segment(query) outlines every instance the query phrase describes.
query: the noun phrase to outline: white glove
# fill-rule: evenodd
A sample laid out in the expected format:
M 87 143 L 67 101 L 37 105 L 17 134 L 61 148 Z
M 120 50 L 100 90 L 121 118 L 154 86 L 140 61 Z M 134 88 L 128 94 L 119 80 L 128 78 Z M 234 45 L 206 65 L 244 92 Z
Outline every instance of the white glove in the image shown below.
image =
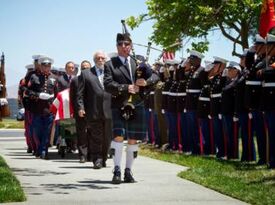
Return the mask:
M 239 121 L 239 118 L 234 116 L 233 118 L 233 122 L 235 122 Z
M 25 108 L 21 108 L 19 111 L 20 114 L 24 114 L 25 112 Z
M 51 95 L 47 93 L 45 93 L 43 92 L 39 94 L 39 98 L 43 100 L 47 100 L 54 97 L 53 93 L 52 95 Z
M 218 114 L 218 117 L 221 121 L 222 117 L 222 114 Z
M 9 104 L 8 103 L 8 102 L 6 98 L 0 98 L 0 104 L 1 106 Z
M 248 115 L 249 119 L 251 120 L 253 117 L 252 113 L 249 112 Z
M 208 115 L 208 119 L 212 119 L 211 115 Z
M 165 110 L 163 108 L 161 111 L 162 114 L 165 114 Z

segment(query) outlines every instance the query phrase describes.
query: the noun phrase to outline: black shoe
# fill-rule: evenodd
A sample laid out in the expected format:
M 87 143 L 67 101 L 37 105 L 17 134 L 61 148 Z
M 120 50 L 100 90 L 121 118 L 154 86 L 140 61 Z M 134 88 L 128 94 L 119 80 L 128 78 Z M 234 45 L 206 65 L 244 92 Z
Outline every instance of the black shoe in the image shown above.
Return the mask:
M 93 162 L 94 166 L 93 168 L 96 169 L 101 169 L 102 167 L 102 159 L 98 159 Z
M 102 167 L 106 167 L 106 161 L 104 159 L 102 162 Z
M 40 158 L 45 160 L 49 160 L 48 154 L 43 154 L 42 152 L 42 156 L 41 154 Z
M 27 149 L 27 153 L 32 153 L 33 149 L 32 151 L 32 148 L 28 147 Z
M 127 183 L 134 183 L 135 181 L 132 174 L 130 169 L 128 168 L 125 169 L 124 178 L 124 182 Z
M 257 165 L 261 166 L 259 165 L 263 165 L 267 164 L 265 160 L 261 159 L 257 162 Z
M 121 182 L 121 172 L 119 167 L 117 166 L 116 165 L 113 173 L 114 174 L 112 180 L 112 184 L 120 184 Z
M 83 163 L 87 162 L 86 161 L 86 160 L 85 156 L 80 156 L 80 161 L 78 162 Z

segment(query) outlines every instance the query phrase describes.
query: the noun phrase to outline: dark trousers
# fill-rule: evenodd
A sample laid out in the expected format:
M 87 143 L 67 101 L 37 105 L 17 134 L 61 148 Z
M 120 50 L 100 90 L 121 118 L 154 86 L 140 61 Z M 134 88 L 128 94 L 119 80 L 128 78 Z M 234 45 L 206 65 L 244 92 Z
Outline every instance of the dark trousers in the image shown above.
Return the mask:
M 168 118 L 169 126 L 169 136 L 168 134 L 169 148 L 175 150 L 176 150 L 180 147 L 178 147 L 179 143 L 178 144 L 177 127 L 177 113 L 168 112 L 167 114 Z
M 239 157 L 239 147 L 238 128 L 238 122 L 234 122 L 233 119 L 233 115 L 223 115 L 223 127 L 225 136 L 227 140 L 227 155 L 228 159 L 238 159 Z
M 34 114 L 33 117 L 33 126 L 35 135 L 39 141 L 38 149 L 37 151 L 38 153 L 36 154 L 41 155 L 42 153 L 47 154 L 48 152 L 48 147 L 50 135 L 51 130 L 53 121 L 53 116 L 52 114 L 44 116 L 45 115 Z
M 224 136 L 222 124 L 222 120 L 217 116 L 215 116 L 212 118 L 213 126 L 213 130 L 215 142 L 216 146 L 218 150 L 217 151 L 217 155 L 216 153 L 217 158 L 225 157 L 226 155 L 226 140 Z
M 79 156 L 84 156 L 86 158 L 88 157 L 89 149 L 88 144 L 87 131 L 86 126 L 86 122 L 84 118 L 82 118 L 76 117 L 75 119 L 76 123 L 76 127 L 77 143 L 79 154 Z
M 251 121 L 248 117 L 248 113 L 244 112 L 246 113 L 240 113 L 238 114 L 239 118 L 239 123 L 241 131 L 242 143 L 242 152 L 241 161 L 255 161 L 256 159 L 255 146 L 254 142 L 253 137 L 250 133 L 251 133 Z
M 91 160 L 94 161 L 100 158 L 104 160 L 105 162 L 107 159 L 108 153 L 110 145 L 111 137 L 111 129 L 112 127 L 111 120 L 98 120 L 100 121 L 87 122 L 87 130 L 88 146 L 90 150 L 90 152 Z
M 201 153 L 204 153 L 206 155 L 210 155 L 211 153 L 211 146 L 210 131 L 210 127 L 209 125 L 210 123 L 208 118 L 201 118 L 199 119 L 200 131 L 200 145 Z
M 253 135 L 254 131 L 256 133 L 257 141 L 258 153 L 259 157 L 259 161 L 263 162 L 264 164 L 266 161 L 266 133 L 264 123 L 264 119 L 263 114 L 259 111 L 253 111 L 252 114 L 253 118 L 251 120 L 252 125 L 251 128 L 251 136 L 253 139 Z
M 104 121 L 104 130 L 105 130 L 103 138 L 102 147 L 102 154 L 101 154 L 103 161 L 106 161 L 108 157 L 110 147 L 112 136 L 112 120 L 110 119 Z
M 188 131 L 187 129 L 187 140 L 190 141 L 190 149 L 192 149 L 188 151 L 190 151 L 195 155 L 200 154 L 200 150 L 199 135 L 199 128 L 198 123 L 197 112 L 195 111 L 187 111 L 186 115 Z
M 168 130 L 165 116 L 165 114 L 161 113 L 162 112 L 157 112 L 157 123 L 159 130 L 158 128 L 159 138 L 159 142 L 160 146 L 161 146 L 167 143 L 168 141 L 167 128 Z
M 181 128 L 180 126 L 181 134 L 181 140 L 182 148 L 183 152 L 187 152 L 191 150 L 191 143 L 189 139 L 188 141 L 187 132 L 188 128 L 187 125 L 187 121 L 186 114 L 187 113 L 184 112 L 180 113 L 180 122 Z
M 274 124 L 275 120 L 275 111 L 266 111 L 265 114 L 265 119 L 267 124 L 269 140 L 269 162 L 270 168 L 275 168 L 275 128 Z

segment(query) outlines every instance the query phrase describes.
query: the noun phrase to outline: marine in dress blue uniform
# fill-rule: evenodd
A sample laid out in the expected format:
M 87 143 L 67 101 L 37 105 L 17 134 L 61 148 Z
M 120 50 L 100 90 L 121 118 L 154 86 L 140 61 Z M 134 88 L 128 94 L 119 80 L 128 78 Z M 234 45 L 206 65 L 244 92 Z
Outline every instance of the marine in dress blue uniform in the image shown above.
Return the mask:
M 50 71 L 51 66 L 53 63 L 53 59 L 46 57 L 40 57 L 38 62 L 41 66 L 41 73 L 34 73 L 30 78 L 28 85 L 28 96 L 30 96 L 31 102 L 32 105 L 30 109 L 33 114 L 33 126 L 35 135 L 38 137 L 39 143 L 37 152 L 37 156 L 39 156 L 43 159 L 48 159 L 48 148 L 50 133 L 52 127 L 53 119 L 53 115 L 50 111 L 50 107 L 54 98 L 54 91 L 56 84 L 56 79 L 54 75 Z

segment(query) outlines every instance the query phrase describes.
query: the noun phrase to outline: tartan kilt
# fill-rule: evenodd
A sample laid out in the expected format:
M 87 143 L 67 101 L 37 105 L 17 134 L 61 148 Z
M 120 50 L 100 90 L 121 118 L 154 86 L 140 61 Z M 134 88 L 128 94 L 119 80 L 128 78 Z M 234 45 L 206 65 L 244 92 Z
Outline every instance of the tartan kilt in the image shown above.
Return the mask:
M 134 119 L 128 121 L 124 119 L 121 115 L 121 111 L 120 108 L 112 108 L 113 131 L 113 137 L 119 136 L 123 136 L 125 140 L 126 139 L 143 140 L 147 137 L 146 136 L 147 132 L 145 111 L 143 103 L 136 106 L 135 107 L 135 108 L 136 113 Z

